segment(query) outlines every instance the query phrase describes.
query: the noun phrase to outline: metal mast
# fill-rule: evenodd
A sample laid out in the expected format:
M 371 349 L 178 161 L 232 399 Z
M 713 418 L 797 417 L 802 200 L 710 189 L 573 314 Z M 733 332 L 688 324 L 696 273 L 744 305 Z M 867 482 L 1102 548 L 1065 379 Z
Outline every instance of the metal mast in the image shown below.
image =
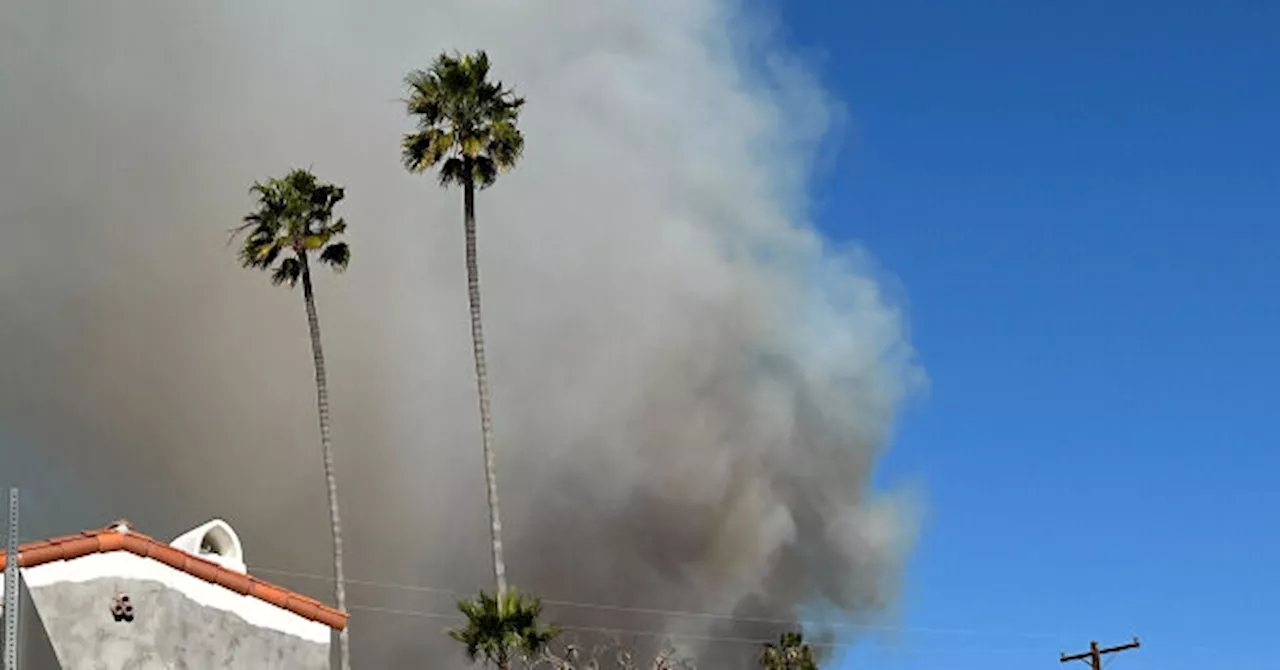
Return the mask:
M 18 670 L 18 633 L 20 605 L 19 576 L 19 493 L 17 487 L 10 487 L 9 494 L 7 540 L 4 591 L 4 670 Z

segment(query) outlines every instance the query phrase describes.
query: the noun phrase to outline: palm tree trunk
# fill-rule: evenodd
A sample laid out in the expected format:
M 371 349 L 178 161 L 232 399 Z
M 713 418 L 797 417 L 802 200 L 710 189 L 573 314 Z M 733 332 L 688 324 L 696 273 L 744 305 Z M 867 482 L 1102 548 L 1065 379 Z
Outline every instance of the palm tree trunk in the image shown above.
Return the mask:
M 502 531 L 500 518 L 490 401 L 481 314 L 475 214 L 475 184 L 468 178 L 464 185 L 464 220 L 469 304 L 483 446 L 494 568 L 498 601 L 503 604 L 507 586 L 501 535 Z M 470 165 L 464 167 L 464 174 L 470 177 Z
M 327 487 L 334 557 L 334 577 L 336 608 L 341 611 L 346 612 L 342 537 L 334 462 L 331 438 L 326 369 L 321 343 L 320 328 L 306 252 L 301 252 L 299 256 L 302 266 L 302 277 L 305 303 L 314 362 L 319 422 L 324 470 Z M 340 670 L 350 670 L 349 631 L 345 626 L 339 633 Z

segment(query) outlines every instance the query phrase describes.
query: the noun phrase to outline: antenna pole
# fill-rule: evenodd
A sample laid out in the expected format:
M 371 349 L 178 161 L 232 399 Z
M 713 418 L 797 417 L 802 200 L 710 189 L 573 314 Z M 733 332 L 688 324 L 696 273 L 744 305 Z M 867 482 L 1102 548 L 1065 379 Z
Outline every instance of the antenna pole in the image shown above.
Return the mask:
M 4 670 L 18 670 L 18 637 L 20 610 L 19 569 L 19 490 L 15 487 L 10 487 L 9 492 L 8 519 L 4 595 Z

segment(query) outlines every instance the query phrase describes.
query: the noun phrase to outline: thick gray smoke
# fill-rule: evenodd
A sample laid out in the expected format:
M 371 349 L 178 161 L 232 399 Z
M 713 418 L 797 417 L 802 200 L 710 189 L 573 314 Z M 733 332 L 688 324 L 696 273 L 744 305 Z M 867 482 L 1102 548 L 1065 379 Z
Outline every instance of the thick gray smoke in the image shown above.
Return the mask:
M 527 96 L 525 161 L 479 200 L 482 263 L 510 566 L 515 583 L 556 600 L 785 618 L 814 603 L 858 620 L 887 606 L 911 529 L 906 506 L 869 491 L 870 472 L 915 373 L 899 316 L 859 258 L 834 256 L 805 225 L 805 180 L 834 110 L 819 86 L 769 41 L 767 27 L 727 0 L 456 0 L 366 3 L 5 0 L 0 35 L 0 446 L 4 475 L 29 490 L 26 536 L 63 533 L 126 516 L 157 537 L 171 535 L 215 515 L 241 530 L 251 566 L 327 575 L 328 541 L 306 328 L 300 296 L 236 266 L 226 232 L 250 206 L 249 183 L 298 165 L 347 187 L 354 261 L 346 276 L 318 278 L 319 306 L 331 371 L 341 493 L 352 578 L 468 590 L 489 583 L 483 486 L 465 304 L 459 194 L 403 172 L 398 161 L 403 75 L 445 49 L 489 49 L 499 77 Z M 356 609 L 352 625 L 356 657 L 367 668 L 414 661 L 442 645 L 447 619 Z M 696 648 L 708 637 L 772 637 L 781 626 L 553 605 L 551 615 L 567 625 L 669 632 Z M 354 605 L 451 614 L 451 599 L 439 593 L 355 587 Z M 744 644 L 708 646 L 702 665 L 724 665 Z M 326 584 L 265 574 L 328 599 Z

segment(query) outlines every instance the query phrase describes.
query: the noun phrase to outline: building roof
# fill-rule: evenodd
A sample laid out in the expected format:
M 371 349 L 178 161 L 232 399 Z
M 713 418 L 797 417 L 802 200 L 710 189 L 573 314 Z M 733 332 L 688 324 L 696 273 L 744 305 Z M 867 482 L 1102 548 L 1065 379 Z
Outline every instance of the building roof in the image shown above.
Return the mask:
M 84 531 L 78 534 L 21 544 L 19 551 L 19 566 L 23 568 L 35 567 L 56 561 L 70 560 L 91 554 L 124 551 L 146 558 L 158 561 L 175 569 L 243 595 L 250 596 L 338 630 L 345 628 L 349 614 L 325 605 L 317 600 L 240 572 L 226 568 L 212 561 L 194 555 L 119 524 L 104 528 Z M 6 566 L 7 557 L 0 551 L 0 571 Z

